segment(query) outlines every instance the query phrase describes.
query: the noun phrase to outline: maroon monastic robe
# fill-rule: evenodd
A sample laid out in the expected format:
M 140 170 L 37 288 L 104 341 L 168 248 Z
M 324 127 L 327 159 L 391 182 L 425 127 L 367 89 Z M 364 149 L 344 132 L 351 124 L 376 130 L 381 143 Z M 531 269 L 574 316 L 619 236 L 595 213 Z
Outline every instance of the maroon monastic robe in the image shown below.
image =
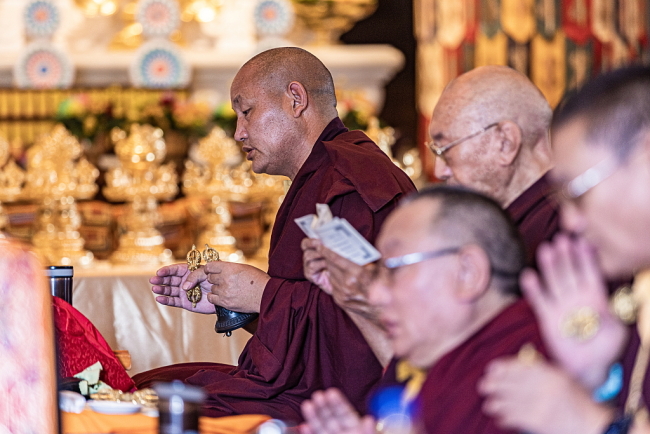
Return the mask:
M 548 179 L 548 175 L 544 175 L 509 205 L 506 210 L 521 234 L 526 250 L 527 265 L 535 266 L 535 256 L 538 246 L 545 241 L 550 241 L 559 230 L 559 204 L 551 195 L 551 187 Z
M 315 203 L 328 203 L 334 216 L 347 219 L 369 242 L 374 242 L 382 223 L 404 195 L 416 190 L 411 181 L 366 135 L 359 131 L 348 132 L 339 119 L 335 119 L 324 130 L 293 182 L 278 213 L 271 237 L 268 274 L 272 277 L 264 291 L 257 331 L 248 342 L 241 355 L 237 367 L 217 364 L 186 364 L 157 369 L 133 377 L 140 388 L 156 380 L 183 379 L 190 384 L 202 386 L 209 395 L 204 410 L 207 416 L 221 416 L 234 414 L 261 413 L 292 422 L 302 421 L 299 404 L 317 390 L 333 387 L 340 388 L 357 408 L 361 408 L 368 392 L 381 376 L 382 368 L 364 338 L 351 319 L 336 305 L 331 297 L 304 279 L 300 243 L 305 236 L 293 219 L 316 212 Z
M 546 174 L 520 195 L 506 210 L 520 233 L 525 247 L 529 265 L 534 265 L 534 259 L 537 248 L 543 241 L 550 241 L 559 230 L 559 208 L 557 202 L 550 194 L 551 188 Z M 395 375 L 396 360 L 392 360 L 386 370 L 385 376 L 382 380 L 382 385 L 396 384 Z
M 493 360 L 503 357 L 517 354 L 524 344 L 530 343 L 542 354 L 546 357 L 546 351 L 533 313 L 526 301 L 521 299 L 506 308 L 493 319 L 463 343 L 445 355 L 429 369 L 424 384 L 412 406 L 417 432 L 432 434 L 499 434 L 511 432 L 497 427 L 493 419 L 482 412 L 483 398 L 478 394 L 477 385 L 484 374 L 487 365 Z M 387 370 L 385 377 L 377 389 L 398 384 L 395 375 L 397 360 L 393 360 Z
M 421 421 L 426 433 L 465 434 L 498 434 L 510 432 L 497 427 L 494 420 L 482 412 L 483 398 L 477 393 L 477 384 L 484 374 L 487 365 L 493 360 L 506 356 L 516 355 L 524 344 L 531 343 L 537 350 L 546 355 L 541 336 L 532 311 L 524 300 L 519 300 L 505 309 L 496 317 L 457 348 L 448 353 L 430 368 L 424 384 L 416 402 L 416 420 Z

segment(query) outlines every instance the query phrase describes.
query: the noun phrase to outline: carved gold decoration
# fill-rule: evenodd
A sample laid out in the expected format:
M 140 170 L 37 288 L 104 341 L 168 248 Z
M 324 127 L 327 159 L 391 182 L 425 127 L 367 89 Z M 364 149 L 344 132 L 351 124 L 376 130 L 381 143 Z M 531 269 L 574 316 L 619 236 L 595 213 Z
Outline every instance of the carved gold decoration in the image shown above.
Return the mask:
M 246 190 L 253 184 L 244 183 L 234 168 L 241 162 L 241 153 L 234 139 L 228 137 L 223 129 L 215 127 L 208 136 L 200 140 L 195 156 L 205 165 L 198 164 L 190 160 L 186 161 L 186 171 L 183 178 L 183 189 L 186 195 L 190 196 L 206 198 L 210 199 L 210 211 L 202 217 L 200 224 L 203 229 L 199 235 L 197 241 L 199 245 L 206 244 L 213 245 L 223 258 L 231 262 L 240 262 L 244 259 L 243 254 L 235 245 L 235 239 L 228 230 L 231 220 L 227 202 L 238 195 L 247 196 Z
M 2 203 L 12 202 L 16 200 L 21 196 L 25 175 L 24 171 L 18 166 L 11 155 L 11 146 L 9 142 L 4 136 L 0 134 L 0 237 L 4 238 L 2 231 L 7 227 L 9 222 L 8 217 L 3 210 Z
M 227 136 L 223 129 L 215 127 L 210 134 L 199 142 L 195 155 L 198 162 L 187 160 L 183 182 L 183 189 L 186 195 L 208 199 L 210 203 L 210 212 L 205 214 L 199 225 L 204 228 L 196 240 L 200 244 L 209 244 L 215 247 L 223 258 L 231 262 L 243 261 L 243 254 L 235 245 L 235 239 L 228 230 L 231 220 L 228 204 L 229 201 L 263 203 L 265 223 L 271 225 L 283 198 L 285 190 L 285 177 L 256 174 L 252 172 L 249 162 L 243 161 L 239 147 L 234 139 Z
M 164 248 L 164 239 L 155 227 L 160 221 L 157 205 L 157 200 L 171 200 L 178 192 L 176 171 L 173 163 L 161 164 L 165 156 L 165 144 L 162 131 L 149 125 L 133 124 L 128 136 L 122 131 L 113 131 L 113 138 L 117 142 L 114 149 L 121 165 L 107 172 L 104 194 L 110 201 L 129 201 L 128 210 L 119 223 L 125 231 L 119 240 L 119 247 L 111 257 L 112 262 L 119 263 L 159 264 L 171 260 L 171 252 Z
M 109 44 L 109 49 L 114 50 L 132 50 L 137 48 L 144 42 L 142 25 L 135 20 L 135 14 L 137 1 L 126 1 L 121 9 L 121 16 L 126 24 L 115 36 Z M 180 0 L 179 3 L 181 14 L 181 22 L 188 23 L 194 21 L 200 23 L 205 23 L 214 21 L 220 13 L 224 0 Z M 181 46 L 187 46 L 187 40 L 182 27 L 173 31 L 169 36 L 169 40 Z M 77 2 L 88 3 L 97 1 L 104 2 L 114 0 L 74 0 Z
M 84 249 L 84 241 L 78 230 L 82 223 L 76 205 L 76 200 L 90 199 L 94 196 L 98 188 L 95 182 L 100 172 L 83 157 L 83 150 L 77 139 L 68 132 L 62 124 L 55 126 L 50 134 L 42 135 L 27 152 L 27 172 L 25 176 L 25 186 L 20 197 L 40 204 L 36 226 L 36 232 L 31 240 L 34 247 L 46 263 L 57 265 L 89 265 L 93 259 L 93 254 Z M 14 168 L 15 177 L 20 177 L 19 172 Z
M 200 266 L 202 258 L 201 255 L 201 251 L 197 250 L 195 245 L 192 245 L 192 249 L 187 253 L 187 263 L 189 271 L 196 271 Z M 186 292 L 187 299 L 192 303 L 193 308 L 196 308 L 196 304 L 202 299 L 202 293 L 199 285 L 197 285 L 192 288 L 188 289 Z
M 390 127 L 381 127 L 378 119 L 374 116 L 369 119 L 368 126 L 365 132 L 368 137 L 375 142 L 382 151 L 399 167 L 406 172 L 409 177 L 413 180 L 419 179 L 422 174 L 422 164 L 420 159 L 418 150 L 414 149 L 406 152 L 400 161 L 393 156 L 392 147 L 396 140 L 394 128 Z
M 326 45 L 337 43 L 340 35 L 351 28 L 356 22 L 370 15 L 376 10 L 377 4 L 377 0 L 293 0 L 297 15 L 307 28 L 315 33 L 315 45 Z

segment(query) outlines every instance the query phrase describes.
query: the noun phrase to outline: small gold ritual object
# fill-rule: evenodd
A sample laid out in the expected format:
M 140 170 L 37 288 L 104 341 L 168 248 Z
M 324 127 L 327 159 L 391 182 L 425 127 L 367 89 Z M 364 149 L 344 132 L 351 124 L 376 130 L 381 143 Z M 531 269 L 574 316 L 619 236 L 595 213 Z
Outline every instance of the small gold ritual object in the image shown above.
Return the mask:
M 194 271 L 198 269 L 201 263 L 201 252 L 193 245 L 191 250 L 187 255 L 187 261 L 189 271 Z M 199 285 L 196 286 L 186 291 L 187 298 L 192 304 L 193 308 L 195 308 L 197 303 L 202 299 L 202 293 Z
M 205 250 L 204 248 L 202 255 L 203 255 L 203 259 L 207 264 L 207 262 L 218 261 L 220 260 L 219 254 L 217 250 L 211 247 L 207 244 L 205 244 Z
M 593 337 L 599 329 L 600 325 L 600 318 L 598 313 L 593 309 L 587 306 L 578 309 L 566 317 L 562 324 L 562 332 L 565 337 L 574 338 L 580 341 L 585 341 Z

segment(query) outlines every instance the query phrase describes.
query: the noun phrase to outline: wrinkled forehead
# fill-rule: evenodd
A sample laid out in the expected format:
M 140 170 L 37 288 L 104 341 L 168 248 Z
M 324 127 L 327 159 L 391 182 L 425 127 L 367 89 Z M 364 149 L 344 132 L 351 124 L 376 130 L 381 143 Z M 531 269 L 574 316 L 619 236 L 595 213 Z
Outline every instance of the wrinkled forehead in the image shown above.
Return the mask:
M 429 126 L 429 134 L 432 139 L 438 140 L 450 135 L 461 135 L 468 134 L 481 127 L 479 116 L 476 112 L 476 105 L 474 101 L 464 95 L 457 92 L 458 85 L 452 88 L 445 90 L 439 99 L 434 109 Z

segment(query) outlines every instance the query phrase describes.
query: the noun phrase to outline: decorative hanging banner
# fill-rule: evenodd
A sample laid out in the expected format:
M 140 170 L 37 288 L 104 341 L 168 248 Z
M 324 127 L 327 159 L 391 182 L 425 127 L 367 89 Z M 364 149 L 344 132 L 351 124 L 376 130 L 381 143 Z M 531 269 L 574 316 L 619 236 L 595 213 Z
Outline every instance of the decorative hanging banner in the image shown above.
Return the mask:
M 536 0 L 536 10 L 537 32 L 541 34 L 548 39 L 551 39 L 559 28 L 560 12 L 561 7 L 560 0 Z
M 190 79 L 190 68 L 182 57 L 178 49 L 172 44 L 164 40 L 159 39 L 155 39 L 144 44 L 137 50 L 129 70 L 130 75 L 130 79 L 134 86 L 146 88 L 178 88 L 187 86 Z
M 603 45 L 602 54 L 602 60 L 601 69 L 605 71 L 619 68 L 629 63 L 632 58 L 632 53 L 625 41 L 617 35 L 615 35 L 611 42 Z
M 508 41 L 508 65 L 519 72 L 527 76 L 528 76 L 529 72 L 529 51 L 530 49 L 529 44 L 519 44 L 513 40 L 509 38 Z
M 13 73 L 15 84 L 21 88 L 44 89 L 67 88 L 72 85 L 74 78 L 74 71 L 72 63 L 66 54 L 62 51 L 52 46 L 47 42 L 38 41 L 28 45 L 18 59 L 14 67 Z
M 498 32 L 491 38 L 484 34 L 479 32 L 476 37 L 475 52 L 475 67 L 490 65 L 508 65 L 508 37 L 502 32 Z
M 432 42 L 436 32 L 435 25 L 435 14 L 434 10 L 435 6 L 435 0 L 414 0 L 414 30 L 418 43 L 427 42 Z
M 292 4 L 287 0 L 259 0 L 254 11 L 254 20 L 257 34 L 261 36 L 283 36 L 290 32 L 293 27 L 295 19 L 295 13 Z
M 602 43 L 609 43 L 614 39 L 615 33 L 615 20 L 616 20 L 614 0 L 591 0 L 591 26 L 593 35 Z
M 492 38 L 501 30 L 500 13 L 501 3 L 500 5 L 500 0 L 480 0 L 480 11 L 479 15 L 480 21 L 480 26 L 479 33 L 483 33 L 487 38 Z
M 501 24 L 504 32 L 517 42 L 521 44 L 529 42 L 536 33 L 535 4 L 535 0 L 501 0 Z
M 551 107 L 555 107 L 560 101 L 565 92 L 566 84 L 566 51 L 565 36 L 562 31 L 558 31 L 555 37 L 550 41 L 539 35 L 535 36 L 531 43 L 531 79 L 547 99 Z
M 24 11 L 24 24 L 25 32 L 28 36 L 35 37 L 51 37 L 55 32 L 59 26 L 60 22 L 60 15 L 58 7 L 52 1 L 46 0 L 31 0 L 26 4 Z
M 590 78 L 593 65 L 593 44 L 589 42 L 583 45 L 576 44 L 573 40 L 567 39 L 566 42 L 566 84 L 567 90 L 572 90 L 580 87 Z
M 460 74 L 467 72 L 474 68 L 475 56 L 475 44 L 469 41 L 464 41 L 460 48 L 461 53 L 460 68 Z
M 436 38 L 444 48 L 454 50 L 458 48 L 464 39 L 466 34 L 466 7 L 465 0 L 435 0 L 435 16 Z
M 645 27 L 644 0 L 619 0 L 618 19 L 618 23 L 619 33 L 627 40 L 628 44 L 637 49 L 638 49 L 639 44 L 645 33 Z
M 574 41 L 578 44 L 585 44 L 591 37 L 589 6 L 588 0 L 564 0 L 562 3 L 562 27 L 568 38 Z
M 167 37 L 180 26 L 181 18 L 180 10 L 178 2 L 174 0 L 139 0 L 136 7 L 136 21 L 141 24 L 144 36 L 153 37 Z
M 418 44 L 417 53 L 417 79 L 418 111 L 427 117 L 430 117 L 437 102 L 442 92 L 449 81 L 452 77 L 448 77 L 448 71 L 445 66 L 447 60 L 445 56 L 445 51 L 439 42 L 434 40 L 433 42 Z
M 472 43 L 475 41 L 476 35 L 478 28 L 478 18 L 479 20 L 478 10 L 480 7 L 479 0 L 461 0 L 465 2 L 466 14 L 466 34 L 465 41 L 468 41 Z

